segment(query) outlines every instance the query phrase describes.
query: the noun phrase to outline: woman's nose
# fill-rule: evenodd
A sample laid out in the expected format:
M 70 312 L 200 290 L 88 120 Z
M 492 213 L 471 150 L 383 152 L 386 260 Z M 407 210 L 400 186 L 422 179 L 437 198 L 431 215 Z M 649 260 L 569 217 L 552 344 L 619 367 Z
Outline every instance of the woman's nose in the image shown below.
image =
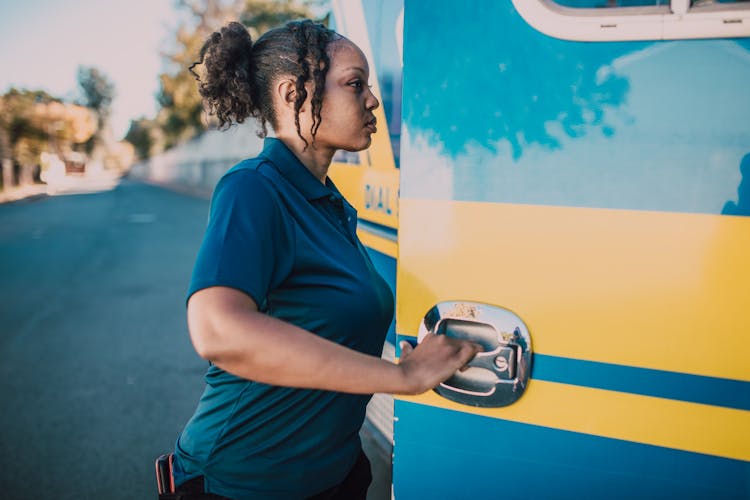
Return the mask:
M 366 109 L 369 110 L 373 110 L 379 107 L 380 106 L 380 102 L 379 101 L 374 94 L 370 88 L 369 92 L 369 96 L 366 102 Z

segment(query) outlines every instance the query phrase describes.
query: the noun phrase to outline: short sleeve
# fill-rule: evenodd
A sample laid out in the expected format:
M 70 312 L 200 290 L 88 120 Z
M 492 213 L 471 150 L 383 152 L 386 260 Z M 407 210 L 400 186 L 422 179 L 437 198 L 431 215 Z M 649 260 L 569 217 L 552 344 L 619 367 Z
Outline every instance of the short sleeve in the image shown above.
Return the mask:
M 246 292 L 262 310 L 269 291 L 279 285 L 292 270 L 294 258 L 294 230 L 291 219 L 284 216 L 279 199 L 270 180 L 254 169 L 242 168 L 228 173 L 218 183 L 212 198 L 208 226 L 196 260 L 187 297 L 202 289 L 214 286 L 226 286 Z

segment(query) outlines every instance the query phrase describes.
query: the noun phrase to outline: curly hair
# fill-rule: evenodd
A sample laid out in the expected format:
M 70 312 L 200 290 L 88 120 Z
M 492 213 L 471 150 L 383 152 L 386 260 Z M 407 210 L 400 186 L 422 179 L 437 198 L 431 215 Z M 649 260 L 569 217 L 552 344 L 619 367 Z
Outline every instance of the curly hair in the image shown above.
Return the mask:
M 292 76 L 295 80 L 296 97 L 294 105 L 296 131 L 307 147 L 309 142 L 302 136 L 299 119 L 299 112 L 308 96 L 306 83 L 313 80 L 313 90 L 311 99 L 312 123 L 310 132 L 314 141 L 321 122 L 321 112 L 326 75 L 330 66 L 328 47 L 330 43 L 343 37 L 324 26 L 308 20 L 290 22 L 285 25 L 266 32 L 254 44 L 246 27 L 238 22 L 231 22 L 209 37 L 200 50 L 199 60 L 193 63 L 189 69 L 198 82 L 199 91 L 208 112 L 217 116 L 220 128 L 235 123 L 243 123 L 248 116 L 257 119 L 260 125 L 259 138 L 267 135 L 267 122 L 277 129 L 278 123 L 272 100 L 272 85 L 279 76 Z M 205 71 L 203 79 L 192 69 L 199 64 L 204 64 Z

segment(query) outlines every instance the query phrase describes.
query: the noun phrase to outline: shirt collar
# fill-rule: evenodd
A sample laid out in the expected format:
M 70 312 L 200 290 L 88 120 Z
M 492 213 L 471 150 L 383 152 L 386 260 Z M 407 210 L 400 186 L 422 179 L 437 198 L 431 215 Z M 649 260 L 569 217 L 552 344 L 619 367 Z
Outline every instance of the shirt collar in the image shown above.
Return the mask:
M 270 161 L 285 178 L 308 200 L 314 200 L 334 194 L 338 194 L 338 191 L 330 180 L 326 178 L 326 185 L 323 185 L 299 160 L 287 147 L 280 139 L 268 137 L 264 141 L 264 147 L 261 156 Z

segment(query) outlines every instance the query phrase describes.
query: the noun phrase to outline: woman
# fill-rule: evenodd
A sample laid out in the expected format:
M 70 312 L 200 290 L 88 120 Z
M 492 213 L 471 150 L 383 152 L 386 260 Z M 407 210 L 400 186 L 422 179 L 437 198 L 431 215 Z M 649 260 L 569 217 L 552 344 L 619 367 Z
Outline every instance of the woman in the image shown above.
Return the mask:
M 380 105 L 368 86 L 369 68 L 363 53 L 350 41 L 312 21 L 300 21 L 270 31 L 253 43 L 245 27 L 234 22 L 212 35 L 201 50 L 202 77 L 195 74 L 205 103 L 223 125 L 252 117 L 259 120 L 263 137 L 270 123 L 276 138 L 266 138 L 262 154 L 233 167 L 218 183 L 212 201 L 209 224 L 195 266 L 188 298 L 188 325 L 195 350 L 212 363 L 206 375 L 207 386 L 196 411 L 176 443 L 174 471 L 178 492 L 196 492 L 189 498 L 278 499 L 319 498 L 364 499 L 370 480 L 369 464 L 362 452 L 358 434 L 371 393 L 417 394 L 430 389 L 465 365 L 476 353 L 477 345 L 429 335 L 416 349 L 404 344 L 399 365 L 380 359 L 384 337 L 393 315 L 392 292 L 373 266 L 356 235 L 356 213 L 326 175 L 335 150 L 361 151 L 369 146 L 377 125 L 372 111 Z

